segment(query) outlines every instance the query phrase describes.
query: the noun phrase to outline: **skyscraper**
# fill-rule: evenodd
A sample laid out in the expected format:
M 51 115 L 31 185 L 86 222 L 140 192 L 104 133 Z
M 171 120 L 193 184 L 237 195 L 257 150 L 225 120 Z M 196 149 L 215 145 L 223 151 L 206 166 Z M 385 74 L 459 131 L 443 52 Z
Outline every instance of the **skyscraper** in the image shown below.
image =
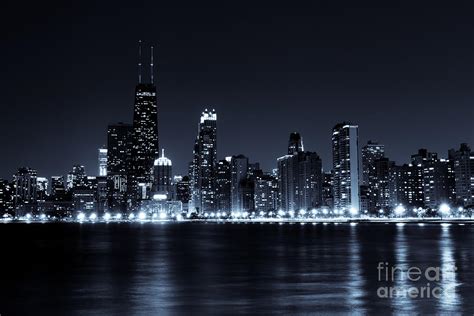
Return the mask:
M 98 153 L 98 175 L 101 176 L 107 176 L 107 148 L 99 148 Z
M 37 174 L 36 170 L 26 167 L 22 168 L 19 168 L 17 172 L 13 177 L 14 195 L 14 205 L 16 210 L 19 215 L 24 215 L 24 213 L 29 212 L 33 210 L 33 206 L 37 201 Z
M 354 213 L 359 212 L 359 163 L 358 140 L 358 126 L 344 122 L 336 125 L 333 129 L 332 140 L 334 183 L 334 200 L 335 208 L 348 212 Z
M 308 209 L 321 206 L 323 201 L 322 188 L 323 179 L 322 172 L 322 166 L 320 157 L 314 152 L 304 152 L 300 135 L 297 133 L 291 133 L 290 138 L 288 152 L 291 153 L 277 159 L 278 169 L 278 176 L 280 204 L 281 209 L 285 211 L 296 211 L 301 209 L 308 210 Z
M 231 208 L 231 157 L 226 157 L 226 159 L 219 161 L 217 165 L 216 186 L 216 207 L 217 211 L 221 211 L 230 212 Z
M 459 150 L 453 152 L 454 171 L 455 175 L 456 201 L 458 205 L 465 206 L 474 205 L 474 153 L 466 143 L 460 145 Z
M 384 150 L 384 145 L 378 144 L 377 142 L 369 141 L 362 149 L 362 185 L 366 186 L 367 203 L 368 211 L 374 213 L 377 209 L 377 194 L 376 187 L 377 185 L 376 168 L 375 162 L 380 159 L 384 158 L 385 155 Z
M 209 111 L 207 109 L 202 113 L 198 127 L 198 135 L 195 144 L 193 154 L 193 161 L 190 170 L 191 180 L 193 187 L 193 207 L 199 212 L 214 211 L 216 207 L 216 184 L 217 162 L 217 115 L 215 110 Z
M 87 176 L 86 177 L 85 167 L 81 165 L 74 165 L 71 172 L 68 173 L 67 178 L 66 186 L 68 191 L 72 190 L 72 189 L 85 186 L 86 182 Z
M 162 156 L 154 161 L 154 173 L 153 190 L 153 194 L 157 193 L 158 194 L 162 194 L 166 195 L 169 200 L 172 194 L 172 161 L 164 156 L 164 149 L 162 149 Z
M 129 189 L 132 201 L 135 207 L 140 200 L 150 198 L 150 193 L 153 180 L 152 172 L 155 160 L 159 158 L 158 122 L 156 86 L 154 85 L 153 72 L 153 47 L 151 47 L 150 78 L 150 83 L 143 83 L 141 73 L 141 44 L 140 42 L 139 53 L 139 81 L 135 91 L 135 96 L 133 122 L 133 134 L 132 132 L 133 145 L 131 153 L 131 179 Z
M 276 211 L 278 208 L 278 184 L 277 180 L 274 176 L 265 174 L 256 176 L 254 183 L 255 205 L 255 211 L 258 212 Z
M 294 132 L 290 134 L 288 145 L 288 155 L 292 155 L 296 153 L 304 151 L 303 140 L 299 133 L 295 132 Z
M 107 184 L 108 204 L 111 209 L 116 210 L 125 211 L 127 204 L 127 186 L 129 179 L 129 170 L 130 166 L 133 128 L 130 124 L 118 123 L 113 125 L 108 126 L 107 146 L 108 150 L 107 157 Z
M 241 154 L 240 155 L 232 156 L 230 170 L 231 168 L 231 211 L 240 211 L 244 210 L 243 186 L 244 182 L 247 178 L 249 168 L 249 164 L 248 157 Z

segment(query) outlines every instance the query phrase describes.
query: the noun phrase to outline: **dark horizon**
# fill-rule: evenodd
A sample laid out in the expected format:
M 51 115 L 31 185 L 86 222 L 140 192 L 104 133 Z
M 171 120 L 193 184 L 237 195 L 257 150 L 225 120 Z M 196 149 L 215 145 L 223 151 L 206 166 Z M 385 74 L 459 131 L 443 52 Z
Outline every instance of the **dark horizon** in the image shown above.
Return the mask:
M 456 7 L 417 3 L 381 4 L 355 8 L 348 2 L 339 5 L 321 4 L 298 8 L 275 6 L 247 7 L 190 5 L 184 8 L 152 3 L 142 7 L 124 7 L 120 5 L 95 4 L 70 7 L 32 4 L 33 9 L 25 13 L 11 3 L 1 23 L 6 34 L 1 53 L 6 67 L 0 75 L 0 83 L 3 89 L 0 121 L 2 150 L 0 178 L 10 179 L 19 167 L 28 166 L 37 170 L 39 176 L 65 175 L 76 164 L 83 164 L 90 175 L 97 174 L 97 149 L 106 143 L 107 124 L 132 121 L 134 92 L 137 81 L 137 43 L 140 38 L 144 43 L 144 75 L 147 79 L 148 45 L 155 45 L 155 78 L 157 82 L 160 147 L 173 162 L 173 174 L 185 174 L 190 160 L 200 114 L 205 108 L 215 108 L 218 116 L 218 158 L 242 153 L 268 171 L 276 165 L 276 159 L 286 153 L 289 134 L 295 130 L 302 135 L 306 150 L 315 151 L 322 157 L 324 170 L 331 170 L 331 129 L 337 122 L 350 121 L 359 125 L 360 148 L 369 140 L 376 140 L 385 145 L 387 156 L 398 163 L 406 163 L 419 148 L 426 148 L 446 158 L 449 148 L 458 148 L 461 142 L 474 146 L 472 127 L 474 92 L 473 3 L 456 3 Z

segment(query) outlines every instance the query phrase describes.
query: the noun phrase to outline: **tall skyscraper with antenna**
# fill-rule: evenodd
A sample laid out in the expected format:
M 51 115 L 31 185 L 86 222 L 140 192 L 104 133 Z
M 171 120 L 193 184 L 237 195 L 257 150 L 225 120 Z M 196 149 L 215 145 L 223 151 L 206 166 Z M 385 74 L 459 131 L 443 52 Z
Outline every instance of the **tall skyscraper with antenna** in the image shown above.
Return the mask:
M 129 189 L 130 193 L 131 206 L 136 206 L 138 201 L 150 198 L 150 193 L 153 180 L 153 170 L 154 162 L 159 156 L 158 124 L 156 87 L 154 83 L 153 45 L 151 48 L 150 65 L 150 82 L 142 82 L 142 49 L 140 40 L 139 45 L 138 82 L 135 91 L 135 96 L 133 122 L 133 134 L 132 132 L 133 144 L 131 158 L 131 171 L 130 169 L 132 183 Z

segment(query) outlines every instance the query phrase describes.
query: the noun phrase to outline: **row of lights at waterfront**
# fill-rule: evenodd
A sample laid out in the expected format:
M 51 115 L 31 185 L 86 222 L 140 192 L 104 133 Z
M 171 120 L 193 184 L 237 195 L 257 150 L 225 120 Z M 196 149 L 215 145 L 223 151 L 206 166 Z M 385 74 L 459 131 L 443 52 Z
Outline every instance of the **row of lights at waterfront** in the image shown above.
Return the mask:
M 285 211 L 281 210 L 273 212 L 273 211 L 266 212 L 262 211 L 258 212 L 236 211 L 230 212 L 205 212 L 202 217 L 204 218 L 229 219 L 246 218 L 250 219 L 255 218 L 307 218 L 319 216 L 336 216 L 344 219 L 344 210 L 330 210 L 326 208 L 321 209 L 313 209 L 309 211 L 302 209 L 298 211 Z M 106 221 L 117 220 L 135 220 L 144 221 L 149 219 L 154 220 L 165 220 L 169 218 L 166 212 L 152 213 L 150 217 L 144 210 L 137 213 L 139 214 L 131 213 L 126 216 L 121 213 L 112 214 L 107 212 L 102 216 L 102 220 Z M 83 212 L 79 212 L 75 219 L 79 221 L 95 221 L 100 220 L 99 216 L 94 212 L 88 215 Z M 451 216 L 453 210 L 447 203 L 442 203 L 438 209 L 439 216 Z M 393 210 L 393 216 L 400 218 L 406 215 L 407 209 L 402 205 L 398 205 Z M 420 207 L 412 209 L 414 214 L 421 215 L 427 211 Z M 359 213 L 354 207 L 349 210 L 351 217 L 358 217 Z M 32 220 L 33 216 L 29 213 L 20 219 Z M 47 220 L 48 218 L 45 214 L 41 214 L 38 218 L 41 220 Z M 173 217 L 180 221 L 184 217 L 179 214 Z M 456 210 L 463 213 L 464 207 L 460 207 Z M 378 213 L 382 216 L 385 212 L 382 208 Z M 187 218 L 192 216 L 188 213 Z

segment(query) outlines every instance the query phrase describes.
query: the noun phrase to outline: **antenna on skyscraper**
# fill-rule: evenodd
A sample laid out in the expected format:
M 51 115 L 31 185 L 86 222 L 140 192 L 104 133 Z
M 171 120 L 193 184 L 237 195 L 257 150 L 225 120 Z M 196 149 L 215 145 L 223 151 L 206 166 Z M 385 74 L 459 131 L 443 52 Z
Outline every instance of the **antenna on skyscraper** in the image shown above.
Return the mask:
M 138 81 L 140 85 L 142 81 L 142 71 L 141 54 L 141 46 L 142 42 L 143 41 L 139 40 L 138 55 Z
M 152 45 L 151 48 L 151 53 L 150 70 L 151 84 L 155 83 L 154 82 L 154 72 L 153 55 L 153 51 L 154 47 Z

